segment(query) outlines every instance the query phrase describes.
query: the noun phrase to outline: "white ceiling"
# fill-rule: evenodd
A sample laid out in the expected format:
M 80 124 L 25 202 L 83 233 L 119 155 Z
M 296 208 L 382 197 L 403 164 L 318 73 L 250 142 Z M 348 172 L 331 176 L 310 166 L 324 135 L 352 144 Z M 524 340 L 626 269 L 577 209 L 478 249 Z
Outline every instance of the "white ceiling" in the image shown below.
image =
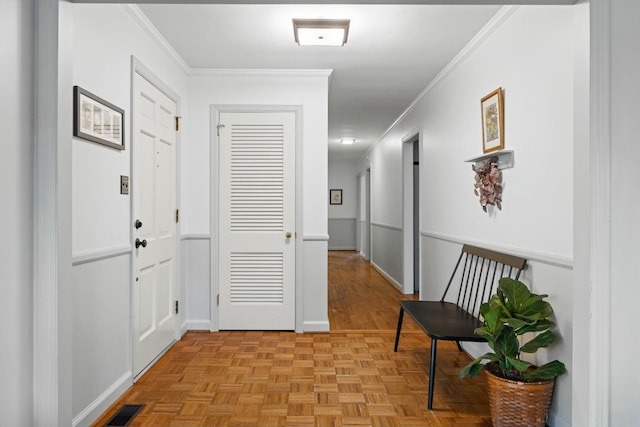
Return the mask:
M 296 4 L 280 5 L 270 4 L 139 4 L 140 8 L 190 68 L 245 69 L 332 69 L 329 97 L 329 152 L 332 157 L 355 158 L 361 156 L 369 145 L 375 143 L 389 127 L 429 83 L 497 12 L 501 6 L 473 5 L 320 5 Z M 331 18 L 352 20 L 348 43 L 342 47 L 300 47 L 294 42 L 292 18 Z M 354 146 L 341 146 L 337 141 L 347 137 L 356 138 Z

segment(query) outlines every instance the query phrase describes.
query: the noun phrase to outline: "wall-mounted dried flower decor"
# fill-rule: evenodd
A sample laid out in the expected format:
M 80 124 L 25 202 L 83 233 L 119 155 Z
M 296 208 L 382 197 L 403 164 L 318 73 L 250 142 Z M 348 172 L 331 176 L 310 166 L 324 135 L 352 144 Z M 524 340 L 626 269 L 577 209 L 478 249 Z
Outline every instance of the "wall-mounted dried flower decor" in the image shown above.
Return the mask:
M 472 168 L 475 173 L 475 179 L 474 192 L 479 198 L 480 203 L 484 212 L 487 212 L 487 205 L 494 205 L 501 210 L 502 184 L 502 171 L 495 165 L 499 162 L 497 157 L 493 157 L 481 163 L 478 167 L 472 164 Z

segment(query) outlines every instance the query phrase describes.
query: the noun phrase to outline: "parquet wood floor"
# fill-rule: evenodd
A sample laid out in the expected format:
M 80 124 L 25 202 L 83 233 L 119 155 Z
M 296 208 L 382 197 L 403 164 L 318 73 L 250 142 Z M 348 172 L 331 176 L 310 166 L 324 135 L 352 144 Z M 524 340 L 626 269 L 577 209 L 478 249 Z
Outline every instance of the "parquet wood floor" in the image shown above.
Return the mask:
M 470 359 L 453 344 L 442 342 L 438 349 L 438 368 L 433 411 L 427 410 L 429 340 L 410 319 L 405 319 L 399 352 L 393 353 L 399 299 L 406 299 L 355 253 L 339 251 L 329 253 L 329 316 L 332 330 L 328 333 L 261 332 L 257 331 L 189 332 L 92 425 L 102 427 L 122 404 L 143 404 L 147 405 L 129 426 L 184 426 L 188 427 L 259 426 L 345 427 L 350 426 L 491 426 L 483 376 L 473 379 L 459 380 L 456 374 Z

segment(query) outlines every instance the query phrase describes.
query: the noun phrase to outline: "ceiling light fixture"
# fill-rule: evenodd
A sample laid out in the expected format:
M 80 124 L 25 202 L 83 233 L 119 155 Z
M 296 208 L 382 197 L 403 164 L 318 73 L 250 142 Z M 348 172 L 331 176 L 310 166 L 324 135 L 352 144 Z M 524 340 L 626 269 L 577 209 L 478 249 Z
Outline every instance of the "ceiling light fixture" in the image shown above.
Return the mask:
M 294 35 L 296 43 L 301 46 L 342 46 L 347 42 L 350 20 L 320 19 L 293 19 Z
M 341 144 L 346 145 L 350 145 L 354 144 L 355 140 L 356 139 L 350 138 L 345 138 L 340 140 Z

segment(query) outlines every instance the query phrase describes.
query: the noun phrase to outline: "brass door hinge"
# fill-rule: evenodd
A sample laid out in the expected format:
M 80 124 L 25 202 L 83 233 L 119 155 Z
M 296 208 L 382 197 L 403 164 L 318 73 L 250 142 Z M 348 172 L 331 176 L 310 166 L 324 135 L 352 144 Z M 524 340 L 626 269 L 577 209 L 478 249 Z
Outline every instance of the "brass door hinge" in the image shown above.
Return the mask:
M 178 223 L 179 221 L 179 209 L 176 209 L 175 214 L 175 222 Z
M 217 294 L 217 306 L 221 305 L 220 304 L 220 296 L 221 295 Z
M 175 130 L 178 131 L 180 130 L 180 122 L 181 116 L 175 116 Z

